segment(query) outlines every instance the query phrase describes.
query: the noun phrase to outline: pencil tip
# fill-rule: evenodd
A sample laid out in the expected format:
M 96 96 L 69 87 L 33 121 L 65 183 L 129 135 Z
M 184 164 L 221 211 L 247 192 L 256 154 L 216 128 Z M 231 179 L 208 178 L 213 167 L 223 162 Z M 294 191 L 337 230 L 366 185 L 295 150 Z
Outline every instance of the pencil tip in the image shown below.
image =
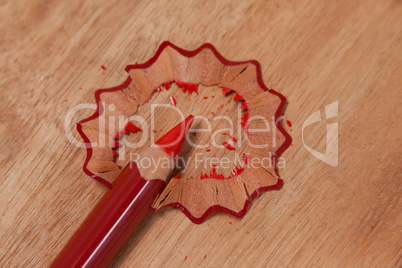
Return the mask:
M 160 148 L 168 154 L 172 156 L 174 160 L 180 152 L 186 138 L 188 132 L 194 119 L 194 115 L 189 115 L 186 119 L 177 125 L 154 143 L 160 147 Z

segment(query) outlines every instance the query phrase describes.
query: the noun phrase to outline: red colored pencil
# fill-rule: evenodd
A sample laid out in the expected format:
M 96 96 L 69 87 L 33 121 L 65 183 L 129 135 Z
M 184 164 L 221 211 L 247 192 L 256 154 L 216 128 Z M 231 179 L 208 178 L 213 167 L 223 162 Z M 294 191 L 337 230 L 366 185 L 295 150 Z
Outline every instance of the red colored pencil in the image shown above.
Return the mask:
M 113 184 L 111 189 L 107 191 L 73 236 L 59 254 L 50 267 L 107 267 L 149 211 L 150 207 L 157 196 L 164 189 L 166 182 L 169 178 L 174 167 L 171 165 L 165 168 L 144 168 L 132 161 L 126 166 Z M 156 147 L 151 147 L 142 154 L 141 157 L 151 157 L 157 161 L 160 157 L 171 157 L 174 162 L 181 149 L 194 118 L 191 115 L 155 142 Z

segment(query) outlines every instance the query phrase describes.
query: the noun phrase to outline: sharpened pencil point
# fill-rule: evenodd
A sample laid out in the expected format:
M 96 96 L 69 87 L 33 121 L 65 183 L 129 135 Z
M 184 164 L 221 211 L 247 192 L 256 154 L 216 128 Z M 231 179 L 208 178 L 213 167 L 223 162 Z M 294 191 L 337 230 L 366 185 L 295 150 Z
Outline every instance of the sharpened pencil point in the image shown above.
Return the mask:
M 157 145 L 164 151 L 172 156 L 172 158 L 176 159 L 177 155 L 179 154 L 182 147 L 186 138 L 188 132 L 194 119 L 194 115 L 189 115 L 186 119 L 177 125 L 154 143 Z

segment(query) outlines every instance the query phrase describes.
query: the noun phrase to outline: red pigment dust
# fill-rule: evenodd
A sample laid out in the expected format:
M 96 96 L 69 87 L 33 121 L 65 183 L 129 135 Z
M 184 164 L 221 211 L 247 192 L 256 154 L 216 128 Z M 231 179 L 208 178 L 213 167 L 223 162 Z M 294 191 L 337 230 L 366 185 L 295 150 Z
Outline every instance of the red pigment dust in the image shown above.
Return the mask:
M 164 82 L 164 86 L 166 90 L 169 90 L 170 88 L 170 82 Z
M 246 112 L 245 114 L 244 112 L 242 119 L 241 118 L 242 122 L 241 120 L 241 125 L 244 129 L 245 127 L 245 126 L 248 120 L 249 116 L 248 112 Z
M 242 158 L 243 162 L 246 164 L 248 164 L 249 156 L 248 154 L 243 153 Z
M 237 138 L 236 140 L 233 136 L 229 135 L 230 139 L 235 142 L 237 142 Z
M 287 119 L 287 123 L 290 128 L 292 125 L 292 123 L 288 120 Z
M 243 101 L 244 99 L 241 95 L 237 93 L 234 98 L 233 100 L 234 102 L 239 101 Z
M 227 177 L 226 177 L 222 174 L 220 174 L 216 173 L 216 165 L 212 165 L 210 174 L 205 173 L 205 174 L 201 172 L 200 177 L 200 179 L 204 179 L 208 178 L 224 180 L 225 179 L 229 179 L 240 174 L 244 171 L 244 168 L 242 167 L 237 167 L 235 164 L 235 170 L 232 170 L 230 171 L 231 175 Z M 189 178 L 192 179 L 193 177 Z
M 155 130 L 154 130 L 150 130 L 154 133 L 158 132 Z
M 186 90 L 187 90 L 190 95 L 193 91 L 198 94 L 198 84 L 195 84 L 178 81 L 175 81 L 176 85 L 182 88 L 184 94 Z
M 124 128 L 115 135 L 114 139 L 114 144 L 112 148 L 113 157 L 117 157 L 118 156 L 118 152 L 114 150 L 120 147 L 120 145 L 119 141 L 118 141 L 123 134 L 129 134 L 129 132 L 134 133 L 138 131 L 142 131 L 142 129 L 134 125 L 133 123 L 129 122 L 128 122 Z
M 112 149 L 116 149 L 116 148 L 120 147 L 120 144 L 117 140 L 116 142 L 115 140 L 114 145 Z
M 172 105 L 174 105 L 176 107 L 177 102 L 175 98 L 172 96 L 170 96 L 170 98 Z
M 103 65 L 101 65 L 101 68 L 104 70 L 106 70 L 106 67 Z
M 129 131 L 130 132 L 134 133 L 138 131 L 142 131 L 142 129 L 136 126 L 131 122 L 128 122 L 125 127 L 125 129 Z
M 222 94 L 225 95 L 232 91 L 231 89 L 225 87 L 223 88 L 222 89 Z
M 205 260 L 207 256 L 207 253 L 204 257 Z
M 229 150 L 235 150 L 235 148 L 227 142 L 225 141 L 222 145 L 228 149 Z
M 184 261 L 185 259 L 186 261 L 187 257 L 186 255 Z
M 209 152 L 212 150 L 208 149 L 205 151 Z
M 229 222 L 229 224 L 232 224 L 232 222 Z
M 248 120 L 248 112 L 245 112 L 243 115 L 242 119 L 241 117 L 241 122 L 240 124 L 244 129 Z M 246 129 L 243 130 L 246 131 Z
M 243 103 L 242 101 L 240 108 L 238 109 L 244 109 L 248 110 L 248 107 L 245 101 Z
M 213 112 L 210 113 L 215 116 L 216 114 Z
M 204 97 L 204 99 L 208 99 L 208 97 Z

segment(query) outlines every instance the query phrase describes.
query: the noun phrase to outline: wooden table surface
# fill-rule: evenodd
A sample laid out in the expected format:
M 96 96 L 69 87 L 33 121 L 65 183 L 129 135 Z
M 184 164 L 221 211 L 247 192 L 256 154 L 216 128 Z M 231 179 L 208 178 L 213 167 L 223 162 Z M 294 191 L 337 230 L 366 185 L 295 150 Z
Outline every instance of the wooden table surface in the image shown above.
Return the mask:
M 125 65 L 148 60 L 163 40 L 168 40 L 186 49 L 194 49 L 206 42 L 212 43 L 226 58 L 237 61 L 255 59 L 261 63 L 264 82 L 287 97 L 286 117 L 292 122 L 293 145 L 283 155 L 287 165 L 279 171 L 285 183 L 281 190 L 265 193 L 255 200 L 244 218 L 238 219 L 225 214 L 215 213 L 200 225 L 193 224 L 178 209 L 166 209 L 149 215 L 113 263 L 112 267 L 174 267 L 178 266 L 227 267 L 284 267 L 327 266 L 402 267 L 402 221 L 401 199 L 402 161 L 401 121 L 402 107 L 402 4 L 401 0 L 381 1 L 91 1 L 3 1 L 0 5 L 0 73 L 0 142 L 1 146 L 0 161 L 3 175 L 0 181 L 0 267 L 45 267 L 49 264 L 102 195 L 107 189 L 83 173 L 82 166 L 87 151 L 71 144 L 65 135 L 72 129 L 72 137 L 78 138 L 74 123 L 92 113 L 93 109 L 83 109 L 68 121 L 67 114 L 77 105 L 94 102 L 93 94 L 96 89 L 120 84 L 128 76 L 124 71 Z M 337 123 L 339 130 L 339 164 L 333 168 L 308 152 L 302 141 L 302 125 L 318 109 L 325 120 L 325 106 L 338 100 L 338 116 L 304 128 L 304 143 L 316 151 L 325 152 L 327 123 Z

